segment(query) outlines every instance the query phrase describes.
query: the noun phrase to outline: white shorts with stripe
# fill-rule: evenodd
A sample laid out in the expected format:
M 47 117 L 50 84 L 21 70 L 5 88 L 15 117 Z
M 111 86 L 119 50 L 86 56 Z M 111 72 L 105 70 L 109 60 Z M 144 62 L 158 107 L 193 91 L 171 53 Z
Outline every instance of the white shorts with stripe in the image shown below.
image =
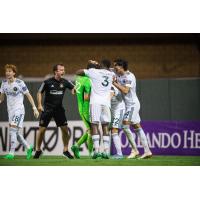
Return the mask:
M 136 101 L 133 106 L 129 107 L 126 107 L 125 112 L 123 119 L 123 121 L 129 121 L 133 123 L 131 124 L 136 124 L 141 122 L 141 119 L 139 114 L 140 108 L 140 102 L 138 101 Z
M 15 110 L 9 111 L 8 118 L 9 116 L 9 124 L 13 126 L 17 126 L 17 127 L 21 128 L 23 127 L 23 123 L 25 114 L 24 109 L 17 109 Z
M 118 109 L 112 109 L 111 107 L 111 120 L 112 118 L 111 123 L 111 128 L 116 128 L 118 129 L 122 127 L 124 113 L 125 111 L 125 109 L 120 109 L 122 108 Z
M 90 111 L 91 123 L 97 124 L 102 123 L 100 124 L 110 123 L 111 121 L 111 114 L 110 109 L 109 107 L 105 105 L 95 104 L 90 104 Z

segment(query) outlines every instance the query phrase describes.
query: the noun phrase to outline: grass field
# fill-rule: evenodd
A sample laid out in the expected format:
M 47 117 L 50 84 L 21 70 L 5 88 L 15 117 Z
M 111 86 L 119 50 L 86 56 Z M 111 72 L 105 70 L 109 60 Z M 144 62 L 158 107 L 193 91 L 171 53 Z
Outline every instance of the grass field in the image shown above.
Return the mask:
M 88 157 L 83 157 L 80 159 L 68 160 L 61 156 L 42 156 L 40 159 L 36 160 L 32 159 L 30 160 L 26 160 L 25 156 L 16 156 L 14 160 L 5 160 L 1 155 L 0 160 L 0 166 L 200 166 L 200 156 L 154 156 L 153 158 L 146 160 L 125 159 L 119 160 L 111 160 L 113 159 L 105 160 L 93 160 Z

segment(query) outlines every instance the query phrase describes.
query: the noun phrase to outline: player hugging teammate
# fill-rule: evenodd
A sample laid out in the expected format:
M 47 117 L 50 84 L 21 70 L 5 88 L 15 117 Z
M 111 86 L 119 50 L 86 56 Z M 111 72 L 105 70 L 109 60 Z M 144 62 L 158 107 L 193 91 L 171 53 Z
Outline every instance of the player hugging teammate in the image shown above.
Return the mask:
M 90 107 L 91 127 L 91 131 L 92 139 L 94 146 L 94 150 L 93 159 L 101 158 L 108 159 L 109 157 L 110 142 L 109 127 L 110 123 L 111 132 L 114 144 L 118 153 L 111 158 L 118 159 L 123 158 L 121 147 L 121 142 L 118 131 L 121 127 L 125 133 L 132 148 L 131 154 L 127 158 L 137 158 L 144 159 L 152 157 L 152 154 L 149 148 L 148 142 L 145 134 L 140 124 L 140 118 L 139 113 L 140 107 L 140 103 L 136 94 L 136 79 L 133 73 L 128 70 L 128 62 L 122 59 L 118 59 L 114 61 L 114 69 L 111 70 L 111 65 L 110 61 L 105 59 L 101 61 L 98 68 L 87 69 L 83 69 L 76 72 L 77 75 L 81 76 L 85 76 L 91 79 L 91 84 Z M 139 153 L 131 130 L 131 126 L 133 126 L 135 132 L 138 136 L 144 148 L 144 154 L 139 158 Z M 104 148 L 103 152 L 100 152 L 100 133 L 98 127 L 100 123 L 102 127 Z M 98 63 L 95 61 L 90 61 L 96 64 Z

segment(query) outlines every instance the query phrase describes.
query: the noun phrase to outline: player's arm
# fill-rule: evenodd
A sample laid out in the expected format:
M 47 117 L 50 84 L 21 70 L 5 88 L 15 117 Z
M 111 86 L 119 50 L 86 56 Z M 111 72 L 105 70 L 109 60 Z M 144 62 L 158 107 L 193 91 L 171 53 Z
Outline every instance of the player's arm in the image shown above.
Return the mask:
M 42 101 L 43 93 L 45 90 L 46 86 L 45 82 L 43 82 L 40 87 L 37 93 L 37 99 L 38 111 L 40 112 L 44 111 L 42 104 Z
M 85 72 L 84 69 L 79 69 L 81 70 L 76 71 L 76 75 L 83 76 L 85 76 Z
M 25 94 L 28 99 L 28 100 L 30 103 L 32 107 L 35 118 L 38 118 L 39 117 L 39 113 L 35 105 L 35 103 L 31 94 L 29 92 Z
M 128 93 L 130 89 L 131 88 L 127 86 L 123 86 L 117 82 L 116 83 L 114 80 L 113 85 L 123 93 L 125 94 L 129 94 Z
M 0 93 L 0 105 L 4 100 L 5 96 L 4 93 Z
M 0 89 L 0 105 L 4 100 L 5 96 L 3 88 L 3 84 L 2 82 Z

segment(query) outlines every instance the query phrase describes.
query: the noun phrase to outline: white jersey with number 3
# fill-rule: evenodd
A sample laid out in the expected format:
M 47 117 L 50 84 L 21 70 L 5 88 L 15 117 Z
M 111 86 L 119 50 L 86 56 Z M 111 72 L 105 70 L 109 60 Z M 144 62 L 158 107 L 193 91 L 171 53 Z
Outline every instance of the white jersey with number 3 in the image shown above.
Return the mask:
M 92 69 L 94 68 L 88 70 L 84 70 L 84 73 L 91 79 L 92 85 L 90 100 L 90 104 L 94 104 L 105 105 L 109 107 L 110 107 L 110 93 L 113 80 L 113 76 L 115 76 L 115 74 L 105 69 Z

